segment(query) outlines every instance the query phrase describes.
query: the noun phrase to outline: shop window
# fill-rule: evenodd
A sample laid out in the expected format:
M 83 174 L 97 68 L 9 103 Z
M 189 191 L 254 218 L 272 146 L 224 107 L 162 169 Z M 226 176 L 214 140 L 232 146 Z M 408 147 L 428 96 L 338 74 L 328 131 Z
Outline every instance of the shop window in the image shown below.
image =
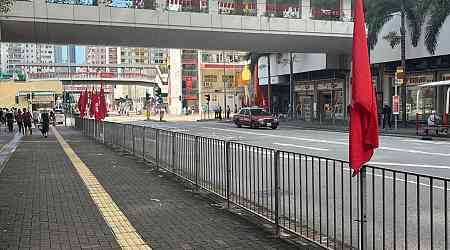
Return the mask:
M 266 16 L 276 17 L 291 18 L 301 18 L 301 8 L 302 0 L 268 0 L 266 4 Z
M 311 11 L 312 17 L 313 19 L 326 20 L 339 20 L 340 18 L 340 0 L 311 0 Z

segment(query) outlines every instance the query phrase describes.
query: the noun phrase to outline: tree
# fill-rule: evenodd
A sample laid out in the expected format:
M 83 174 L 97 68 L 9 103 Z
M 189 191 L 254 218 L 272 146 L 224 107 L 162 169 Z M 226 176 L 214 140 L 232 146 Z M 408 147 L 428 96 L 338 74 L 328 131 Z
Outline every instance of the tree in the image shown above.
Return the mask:
M 425 44 L 429 52 L 434 55 L 438 43 L 439 33 L 440 35 L 440 30 L 445 21 L 450 14 L 450 0 L 432 0 L 430 7 L 430 16 L 426 25 Z
M 430 0 L 366 0 L 366 19 L 368 31 L 368 41 L 370 50 L 374 48 L 378 40 L 379 33 L 385 24 L 391 20 L 395 15 L 399 14 L 401 17 L 400 35 L 399 36 L 394 32 L 383 37 L 388 40 L 394 48 L 399 42 L 401 49 L 401 65 L 406 73 L 406 23 L 408 24 L 410 31 L 412 45 L 416 47 L 420 39 L 426 16 L 430 7 Z M 403 84 L 401 94 L 402 98 L 402 118 L 405 128 L 407 124 L 406 109 L 406 84 Z
M 0 14 L 5 14 L 9 12 L 12 6 L 15 1 L 16 0 L 0 0 Z

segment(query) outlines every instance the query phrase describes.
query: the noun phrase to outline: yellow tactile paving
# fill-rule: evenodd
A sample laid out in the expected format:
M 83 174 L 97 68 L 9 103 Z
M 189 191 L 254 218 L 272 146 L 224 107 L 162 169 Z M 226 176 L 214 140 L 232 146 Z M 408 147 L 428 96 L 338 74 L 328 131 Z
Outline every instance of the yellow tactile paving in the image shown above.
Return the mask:
M 77 171 L 79 175 L 85 184 L 89 192 L 91 197 L 98 208 L 104 219 L 113 232 L 118 243 L 122 249 L 130 249 L 136 250 L 140 249 L 151 250 L 151 248 L 141 237 L 136 231 L 127 218 L 96 178 L 84 163 L 77 155 L 70 146 L 57 131 L 57 130 L 52 127 L 54 133 L 59 143 Z

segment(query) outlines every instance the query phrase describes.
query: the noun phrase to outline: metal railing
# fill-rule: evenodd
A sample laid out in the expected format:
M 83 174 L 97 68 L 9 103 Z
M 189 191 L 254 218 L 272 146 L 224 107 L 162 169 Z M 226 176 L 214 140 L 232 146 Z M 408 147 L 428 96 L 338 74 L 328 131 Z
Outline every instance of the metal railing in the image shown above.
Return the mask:
M 152 163 L 156 166 L 172 173 L 200 188 L 222 197 L 228 206 L 232 204 L 274 223 L 278 235 L 283 231 L 298 235 L 329 249 L 449 249 L 448 206 L 449 179 L 418 174 L 370 166 L 366 166 L 365 182 L 362 182 L 363 175 L 352 178 L 348 163 L 343 161 L 263 147 L 232 141 L 193 135 L 182 132 L 125 124 L 106 122 L 96 122 L 91 119 L 76 119 L 75 126 L 83 131 L 84 135 L 91 137 L 100 142 L 120 149 Z

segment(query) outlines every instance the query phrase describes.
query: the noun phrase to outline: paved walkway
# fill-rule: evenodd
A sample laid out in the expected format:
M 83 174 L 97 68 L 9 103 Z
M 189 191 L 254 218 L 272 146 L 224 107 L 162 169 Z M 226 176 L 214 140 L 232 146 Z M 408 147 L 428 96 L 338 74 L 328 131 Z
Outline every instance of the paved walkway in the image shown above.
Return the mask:
M 201 195 L 191 192 L 171 177 L 135 160 L 120 155 L 108 148 L 81 136 L 78 131 L 62 127 L 45 139 L 36 133 L 32 136 L 25 136 L 9 160 L 0 176 L 0 249 L 150 249 L 231 249 L 300 249 L 282 240 L 272 238 L 272 234 L 242 217 L 213 205 L 212 201 Z M 303 249 L 316 249 L 315 245 L 305 245 Z

